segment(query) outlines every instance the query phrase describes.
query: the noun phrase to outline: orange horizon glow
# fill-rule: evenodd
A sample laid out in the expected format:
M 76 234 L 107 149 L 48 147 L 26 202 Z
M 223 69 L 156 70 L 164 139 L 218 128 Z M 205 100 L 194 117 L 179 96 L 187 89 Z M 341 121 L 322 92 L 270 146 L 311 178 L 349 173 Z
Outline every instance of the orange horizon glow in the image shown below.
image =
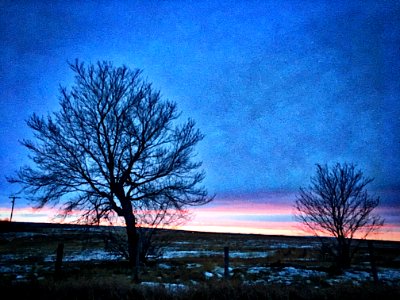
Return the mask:
M 207 207 L 200 207 L 194 208 L 191 212 L 192 218 L 183 225 L 177 226 L 167 226 L 164 228 L 203 232 L 230 233 L 253 234 L 296 236 L 310 236 L 310 234 L 300 229 L 300 224 L 294 220 L 292 208 L 287 206 L 280 206 L 276 204 L 250 203 L 251 205 L 244 203 L 237 203 L 227 207 L 223 206 Z M 74 211 L 72 215 L 61 221 L 61 218 L 55 217 L 59 214 L 59 210 L 52 208 L 33 209 L 33 208 L 26 207 L 14 209 L 12 221 L 22 222 L 65 223 L 72 223 L 75 216 L 81 216 L 82 212 L 78 211 Z M 373 233 L 368 236 L 369 239 L 395 241 L 400 241 L 400 226 L 393 224 L 385 224 L 377 233 Z M 0 207 L 0 220 L 9 220 L 10 214 L 10 208 Z M 116 218 L 113 225 L 124 226 L 124 221 L 120 218 Z M 103 222 L 99 225 L 109 225 Z M 262 221 L 256 219 L 263 218 Z

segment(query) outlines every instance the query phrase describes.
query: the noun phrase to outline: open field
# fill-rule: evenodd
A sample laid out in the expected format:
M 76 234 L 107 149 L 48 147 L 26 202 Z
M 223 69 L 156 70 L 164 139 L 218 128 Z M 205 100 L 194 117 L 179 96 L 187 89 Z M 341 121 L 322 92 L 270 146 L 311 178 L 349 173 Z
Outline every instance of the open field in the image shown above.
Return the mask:
M 342 274 L 336 274 L 331 267 L 331 262 L 319 249 L 319 243 L 316 238 L 252 235 L 190 232 L 165 230 L 160 232 L 158 237 L 164 244 L 162 256 L 157 259 L 150 259 L 146 265 L 141 266 L 140 274 L 141 284 L 133 283 L 131 273 L 126 262 L 121 258 L 104 250 L 103 234 L 110 228 L 104 227 L 62 226 L 55 224 L 2 223 L 0 225 L 0 270 L 1 288 L 23 298 L 26 293 L 41 293 L 43 299 L 45 295 L 59 298 L 68 294 L 69 299 L 76 298 L 67 293 L 76 292 L 83 299 L 113 298 L 138 299 L 241 299 L 244 295 L 250 299 L 317 299 L 322 297 L 328 299 L 340 299 L 385 294 L 385 299 L 396 299 L 400 294 L 400 242 L 373 241 L 373 254 L 377 265 L 379 282 L 374 283 L 371 271 L 370 254 L 366 243 L 362 243 L 351 268 Z M 56 250 L 59 243 L 64 243 L 64 256 L 61 279 L 54 280 Z M 224 247 L 229 247 L 229 280 L 224 279 Z

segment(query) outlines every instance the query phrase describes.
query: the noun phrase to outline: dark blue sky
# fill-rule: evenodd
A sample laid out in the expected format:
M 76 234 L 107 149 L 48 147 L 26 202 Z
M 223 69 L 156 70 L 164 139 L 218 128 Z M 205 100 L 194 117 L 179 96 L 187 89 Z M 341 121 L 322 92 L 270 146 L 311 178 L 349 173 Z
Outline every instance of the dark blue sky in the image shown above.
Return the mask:
M 375 180 L 372 189 L 400 191 L 400 5 L 398 1 L 144 1 L 1 1 L 0 6 L 0 206 L 9 206 L 8 196 L 17 190 L 3 179 L 27 161 L 27 153 L 17 141 L 30 136 L 25 120 L 34 112 L 43 115 L 58 109 L 58 85 L 71 86 L 72 74 L 66 63 L 77 58 L 86 62 L 106 60 L 144 70 L 144 74 L 165 97 L 177 102 L 185 117 L 192 117 L 206 137 L 196 149 L 207 173 L 205 184 L 211 193 L 237 195 L 267 191 L 297 191 L 299 186 L 307 185 L 317 163 L 354 162 Z

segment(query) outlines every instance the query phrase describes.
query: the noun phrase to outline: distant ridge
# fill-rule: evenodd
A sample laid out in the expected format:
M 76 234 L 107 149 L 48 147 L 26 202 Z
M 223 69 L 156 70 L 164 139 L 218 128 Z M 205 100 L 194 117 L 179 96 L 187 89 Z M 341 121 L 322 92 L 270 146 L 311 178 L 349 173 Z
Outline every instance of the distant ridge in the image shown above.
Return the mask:
M 92 226 L 90 225 L 79 224 L 61 223 L 47 223 L 25 222 L 18 222 L 0 221 L 0 232 L 16 232 L 29 231 L 48 228 L 60 228 L 58 229 L 66 228 L 64 229 L 71 228 L 87 228 Z M 98 226 L 101 227 L 106 227 L 104 226 Z
M 18 232 L 33 231 L 45 229 L 87 229 L 93 227 L 102 228 L 106 228 L 110 226 L 99 225 L 101 226 L 93 225 L 82 224 L 62 223 L 57 223 L 35 222 L 21 222 L 15 221 L 11 222 L 7 221 L 0 221 L 0 233 L 9 232 Z M 164 231 L 170 231 L 186 233 L 191 234 L 196 234 L 200 236 L 205 235 L 217 235 L 221 236 L 225 235 L 238 236 L 268 236 L 272 238 L 299 238 L 295 236 L 277 235 L 267 235 L 251 233 L 241 233 L 219 232 L 195 231 L 191 230 L 177 229 L 165 229 L 158 229 Z M 313 238 L 315 237 L 310 237 L 302 236 L 301 238 Z M 124 228 L 123 226 L 113 226 L 118 227 Z
M 18 222 L 0 221 L 0 233 L 13 232 L 32 232 L 39 231 L 45 229 L 63 229 L 67 230 L 76 229 L 87 229 L 95 227 L 99 229 L 104 228 L 108 228 L 109 226 L 100 225 L 96 225 L 76 224 L 66 223 L 24 222 Z M 158 229 L 165 232 L 172 231 L 177 234 L 181 233 L 186 234 L 192 234 L 200 236 L 210 235 L 211 236 L 230 236 L 259 237 L 265 237 L 283 239 L 292 239 L 313 240 L 318 237 L 312 236 L 299 236 L 277 235 L 270 235 L 250 233 L 215 232 L 198 231 L 179 229 Z M 394 245 L 400 249 L 400 241 L 382 240 L 376 240 L 372 239 L 370 240 L 377 244 L 381 244 Z M 323 237 L 323 239 L 331 239 L 331 237 Z M 124 228 L 124 226 L 113 226 L 116 227 Z M 358 239 L 354 239 L 355 241 Z

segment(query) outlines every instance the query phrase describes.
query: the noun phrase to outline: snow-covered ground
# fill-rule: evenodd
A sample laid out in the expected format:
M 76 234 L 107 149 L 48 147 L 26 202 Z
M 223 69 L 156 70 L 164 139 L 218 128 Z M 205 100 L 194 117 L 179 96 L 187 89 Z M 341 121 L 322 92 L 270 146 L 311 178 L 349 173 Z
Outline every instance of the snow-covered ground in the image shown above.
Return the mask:
M 63 260 L 67 262 L 92 261 L 108 261 L 121 259 L 121 257 L 117 255 L 115 255 L 103 250 L 83 250 L 85 251 L 78 252 L 66 253 L 64 256 Z M 49 262 L 55 261 L 56 258 L 55 255 L 50 255 L 44 259 L 44 261 Z
M 268 239 L 255 238 L 243 239 L 233 237 L 232 240 L 200 239 L 172 241 L 168 247 L 163 248 L 163 261 L 157 265 L 158 269 L 165 274 L 176 271 L 178 267 L 173 261 L 177 259 L 188 258 L 179 267 L 202 276 L 204 280 L 212 280 L 224 277 L 223 260 L 225 243 L 229 243 L 229 257 L 236 260 L 229 269 L 230 276 L 241 279 L 247 284 L 268 283 L 276 283 L 290 285 L 300 282 L 312 284 L 324 283 L 330 285 L 347 282 L 357 285 L 373 281 L 368 261 L 361 264 L 356 268 L 348 270 L 339 276 L 332 276 L 325 272 L 314 269 L 309 263 L 307 268 L 292 264 L 275 267 L 270 266 L 265 263 L 261 266 L 256 264 L 250 265 L 254 261 L 272 261 L 295 254 L 296 263 L 309 261 L 313 261 L 313 265 L 318 265 L 317 258 L 306 254 L 311 252 L 319 246 L 318 241 L 310 239 L 305 242 L 301 240 L 272 238 Z M 0 253 L 0 273 L 14 274 L 16 279 L 22 280 L 33 274 L 37 274 L 38 267 L 42 264 L 50 271 L 54 268 L 55 256 L 55 249 L 50 253 L 42 253 L 40 247 L 36 247 L 24 252 L 18 249 L 14 252 L 9 251 Z M 75 248 L 66 247 L 63 260 L 67 262 L 108 261 L 117 260 L 121 257 L 105 251 L 100 248 L 82 250 Z M 19 239 L 51 239 L 51 234 L 24 232 L 18 233 L 5 233 L 0 236 L 4 244 Z M 388 284 L 400 286 L 400 269 L 390 268 L 378 268 L 378 274 L 379 280 Z M 168 283 L 144 282 L 142 286 L 159 286 L 174 292 L 187 287 L 179 280 L 175 283 Z M 194 260 L 200 257 L 210 258 L 203 266 L 203 260 Z M 61 234 L 54 229 L 55 234 Z M 192 279 L 191 284 L 196 284 Z
M 188 257 L 204 257 L 219 256 L 223 256 L 223 252 L 219 251 L 201 250 L 187 250 L 173 249 L 169 249 L 164 251 L 162 257 L 165 259 L 181 258 Z M 258 251 L 246 252 L 232 251 L 229 253 L 229 257 L 234 258 L 263 258 L 268 257 L 275 252 L 273 251 L 264 251 L 262 252 Z
M 185 284 L 177 283 L 168 283 L 150 282 L 141 282 L 141 285 L 147 287 L 160 287 L 164 288 L 170 292 L 175 293 L 179 292 L 188 288 Z
M 315 270 L 290 267 L 286 267 L 278 269 L 267 267 L 251 267 L 247 268 L 243 267 L 241 271 L 242 279 L 246 279 L 246 274 L 259 275 L 257 280 L 253 281 L 246 280 L 245 282 L 249 284 L 260 283 L 276 283 L 288 285 L 301 281 L 307 283 L 323 281 L 330 285 L 348 282 L 358 286 L 364 282 L 373 281 L 372 274 L 369 272 L 349 269 L 341 275 L 335 276 L 330 276 L 325 272 Z M 378 273 L 378 277 L 380 281 L 391 285 L 400 285 L 400 270 L 394 269 L 380 269 Z M 217 267 L 213 270 L 204 272 L 205 279 L 218 278 L 222 278 L 224 275 L 224 269 L 221 267 Z M 229 270 L 230 276 L 234 276 L 235 271 L 239 270 L 230 268 Z

